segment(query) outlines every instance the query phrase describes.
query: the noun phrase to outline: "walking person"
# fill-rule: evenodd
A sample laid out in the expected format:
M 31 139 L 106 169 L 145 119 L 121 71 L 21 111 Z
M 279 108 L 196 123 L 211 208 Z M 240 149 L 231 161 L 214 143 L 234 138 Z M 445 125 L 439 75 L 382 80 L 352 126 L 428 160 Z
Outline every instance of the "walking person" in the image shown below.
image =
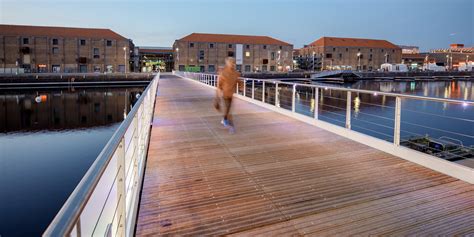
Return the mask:
M 223 118 L 221 122 L 224 126 L 224 127 L 229 128 L 229 133 L 234 133 L 235 129 L 231 113 L 231 108 L 233 95 L 236 90 L 237 83 L 240 76 L 239 72 L 236 71 L 235 66 L 235 59 L 230 57 L 226 59 L 224 69 L 219 72 L 218 84 L 216 94 L 215 106 L 217 110 L 220 110 L 220 101 L 222 100 L 224 105 L 223 112 Z

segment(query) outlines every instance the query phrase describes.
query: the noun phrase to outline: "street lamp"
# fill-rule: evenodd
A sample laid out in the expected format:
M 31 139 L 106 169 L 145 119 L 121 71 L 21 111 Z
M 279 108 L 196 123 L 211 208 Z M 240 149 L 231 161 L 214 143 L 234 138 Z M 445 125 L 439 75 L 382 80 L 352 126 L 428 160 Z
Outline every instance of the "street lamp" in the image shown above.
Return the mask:
M 178 65 L 175 65 L 175 69 L 176 67 L 177 66 L 179 65 L 179 48 L 177 46 L 176 51 L 177 54 L 176 59 L 176 64 L 178 64 Z
M 312 55 L 312 70 L 314 73 L 314 69 L 315 57 L 315 53 L 313 50 Z
M 448 71 L 449 69 L 449 55 L 446 55 L 446 67 Z
M 357 53 L 358 61 L 358 70 L 360 70 L 361 66 L 361 59 L 360 61 L 361 57 L 361 52 L 359 52 Z
M 127 66 L 127 57 L 126 59 L 127 52 L 127 48 L 125 47 L 123 47 L 124 53 L 124 71 L 125 75 L 127 72 L 127 68 L 126 70 Z

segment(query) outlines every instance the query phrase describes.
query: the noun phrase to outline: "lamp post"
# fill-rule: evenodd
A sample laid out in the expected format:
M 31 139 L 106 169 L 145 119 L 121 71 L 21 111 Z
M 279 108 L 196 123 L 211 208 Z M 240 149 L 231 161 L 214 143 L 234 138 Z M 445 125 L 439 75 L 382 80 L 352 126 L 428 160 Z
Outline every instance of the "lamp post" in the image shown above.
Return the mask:
M 127 72 L 127 68 L 126 70 L 127 66 L 127 60 L 126 56 L 127 52 L 127 48 L 125 47 L 123 47 L 124 53 L 124 71 L 125 75 Z
M 448 71 L 449 69 L 449 55 L 446 55 L 446 67 Z
M 281 50 L 278 50 L 278 54 L 277 67 L 278 65 L 277 69 L 277 71 L 280 66 L 281 64 L 281 60 L 280 62 L 281 58 Z
M 315 53 L 313 50 L 312 55 L 312 70 L 314 73 L 314 69 L 315 57 Z
M 361 53 L 359 52 L 357 53 L 358 61 L 358 71 L 360 71 L 361 67 L 361 59 L 360 61 L 361 57 Z
M 178 65 L 174 65 L 177 66 L 178 66 L 178 70 L 179 68 L 179 48 L 177 46 L 176 51 L 177 57 L 176 58 L 176 62 Z

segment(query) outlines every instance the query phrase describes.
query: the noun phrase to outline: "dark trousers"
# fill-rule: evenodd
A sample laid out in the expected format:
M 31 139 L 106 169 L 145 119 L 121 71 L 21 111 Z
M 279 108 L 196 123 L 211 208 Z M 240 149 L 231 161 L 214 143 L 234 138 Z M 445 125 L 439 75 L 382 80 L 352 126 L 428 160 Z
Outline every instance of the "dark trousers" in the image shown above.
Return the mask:
M 224 119 L 228 121 L 229 123 L 229 125 L 233 126 L 232 115 L 231 116 L 230 112 L 232 101 L 232 97 L 228 98 L 223 98 L 224 104 Z

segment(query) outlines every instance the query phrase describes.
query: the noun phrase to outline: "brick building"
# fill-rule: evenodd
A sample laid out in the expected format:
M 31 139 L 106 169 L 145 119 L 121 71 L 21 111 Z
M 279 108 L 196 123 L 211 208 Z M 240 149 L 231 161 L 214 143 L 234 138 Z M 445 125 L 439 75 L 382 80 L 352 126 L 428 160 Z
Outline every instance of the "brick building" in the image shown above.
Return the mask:
M 466 47 L 462 44 L 451 44 L 449 48 L 439 49 L 434 49 L 430 51 L 428 59 L 429 62 L 435 63 L 441 66 L 445 66 L 449 70 L 455 70 L 460 66 L 469 62 L 474 61 L 474 47 Z
M 0 72 L 11 72 L 20 69 L 25 72 L 124 72 L 126 67 L 128 73 L 130 63 L 129 61 L 130 57 L 131 41 L 109 29 L 77 28 L 34 26 L 12 25 L 0 25 Z
M 194 70 L 213 73 L 217 71 L 219 67 L 224 67 L 226 57 L 235 57 L 238 71 L 249 72 L 269 71 L 273 72 L 282 71 L 287 71 L 292 69 L 292 57 L 293 45 L 267 36 L 226 35 L 222 34 L 208 34 L 194 33 L 177 40 L 176 40 L 173 46 L 174 55 L 174 69 L 179 71 L 190 70 Z
M 351 38 L 350 38 L 323 37 L 300 49 L 300 54 L 311 61 L 314 56 L 316 62 L 318 62 L 317 69 L 321 70 L 343 70 L 347 69 L 358 70 L 367 70 L 369 71 L 379 69 L 381 64 L 386 63 L 400 63 L 402 51 L 401 48 L 385 40 Z

